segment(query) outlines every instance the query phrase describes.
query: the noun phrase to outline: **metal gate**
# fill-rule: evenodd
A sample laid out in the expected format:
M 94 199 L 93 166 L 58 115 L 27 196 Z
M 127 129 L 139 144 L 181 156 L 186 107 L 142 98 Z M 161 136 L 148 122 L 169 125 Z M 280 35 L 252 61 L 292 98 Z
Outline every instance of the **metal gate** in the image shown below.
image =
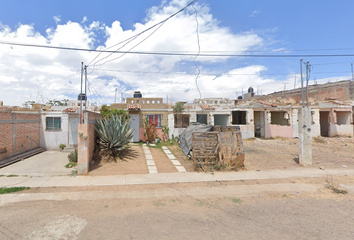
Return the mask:
M 78 143 L 78 130 L 79 118 L 69 118 L 69 145 L 77 145 Z
M 139 114 L 130 114 L 131 128 L 132 129 L 134 129 L 134 133 L 133 137 L 130 142 L 139 142 Z

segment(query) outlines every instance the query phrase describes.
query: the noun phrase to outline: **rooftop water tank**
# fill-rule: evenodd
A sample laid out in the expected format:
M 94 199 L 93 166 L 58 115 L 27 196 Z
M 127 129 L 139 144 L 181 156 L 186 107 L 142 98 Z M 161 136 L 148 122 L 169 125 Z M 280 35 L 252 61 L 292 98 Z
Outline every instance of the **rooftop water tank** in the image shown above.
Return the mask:
M 85 94 L 84 93 L 80 93 L 78 96 L 78 100 L 83 100 L 83 101 L 87 100 L 87 98 Z
M 248 93 L 253 93 L 254 91 L 255 90 L 251 87 L 248 88 Z
M 142 98 L 142 95 L 140 91 L 135 91 L 133 97 L 134 98 Z

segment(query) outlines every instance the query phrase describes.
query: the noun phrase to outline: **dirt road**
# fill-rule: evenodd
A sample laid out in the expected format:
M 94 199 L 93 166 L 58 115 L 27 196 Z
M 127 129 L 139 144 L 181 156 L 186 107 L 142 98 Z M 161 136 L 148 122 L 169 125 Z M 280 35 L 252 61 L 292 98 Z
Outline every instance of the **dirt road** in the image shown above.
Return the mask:
M 279 183 L 279 180 L 259 181 L 217 182 L 186 184 L 131 186 L 127 188 L 99 188 L 85 189 L 91 192 L 93 196 L 109 191 L 122 192 L 134 189 L 143 189 L 147 191 L 162 191 L 166 188 L 176 188 L 185 195 L 176 197 L 162 198 L 157 195 L 153 198 L 114 198 L 72 201 L 68 200 L 58 201 L 36 201 L 13 203 L 0 207 L 1 214 L 0 227 L 0 239 L 354 239 L 354 230 L 351 225 L 354 221 L 353 192 L 346 195 L 333 194 L 329 189 L 323 187 L 315 192 L 292 191 L 288 192 L 261 192 L 246 196 L 223 196 L 219 194 L 207 197 L 195 197 L 202 188 L 212 189 L 217 193 L 222 188 L 243 185 L 251 186 L 259 185 L 264 187 L 268 184 Z M 293 182 L 294 186 L 299 183 L 323 184 L 323 179 L 286 179 L 282 182 Z M 39 194 L 42 190 L 48 192 L 54 192 L 76 191 L 76 188 L 31 189 L 32 194 Z

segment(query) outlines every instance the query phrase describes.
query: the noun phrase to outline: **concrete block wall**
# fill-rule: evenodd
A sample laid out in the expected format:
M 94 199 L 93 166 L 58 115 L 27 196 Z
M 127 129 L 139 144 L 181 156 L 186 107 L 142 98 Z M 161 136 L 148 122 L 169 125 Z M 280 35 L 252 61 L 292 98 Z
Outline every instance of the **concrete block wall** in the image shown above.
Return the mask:
M 79 124 L 78 127 L 78 165 L 77 163 L 78 174 L 84 174 L 88 173 L 89 169 L 89 165 L 92 160 L 94 152 L 96 138 L 95 137 L 95 125 L 96 121 L 102 118 L 101 114 L 96 113 L 92 112 L 88 112 L 84 113 L 84 124 Z
M 40 115 L 38 112 L 30 113 L 20 113 L 11 112 L 7 113 L 0 113 L 0 160 L 4 159 L 12 155 L 21 153 L 29 150 L 34 149 L 39 147 L 40 139 Z

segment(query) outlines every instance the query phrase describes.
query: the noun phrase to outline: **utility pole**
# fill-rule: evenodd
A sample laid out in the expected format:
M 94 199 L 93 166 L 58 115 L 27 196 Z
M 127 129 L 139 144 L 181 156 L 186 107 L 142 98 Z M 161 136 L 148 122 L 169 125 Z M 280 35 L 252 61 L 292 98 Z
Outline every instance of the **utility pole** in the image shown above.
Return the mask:
M 307 107 L 309 107 L 308 94 L 308 90 L 309 74 L 309 61 L 307 61 L 306 64 L 306 99 Z
M 297 80 L 295 75 L 294 84 L 294 89 L 296 89 L 296 80 Z
M 284 89 L 282 95 L 283 99 L 285 97 L 286 85 L 289 83 L 287 82 L 285 82 L 281 84 L 284 84 Z
M 80 100 L 80 124 L 82 124 L 82 95 L 83 79 L 83 61 L 81 64 L 81 85 Z
M 309 70 L 309 62 L 306 62 L 306 107 L 304 104 L 304 95 L 303 84 L 302 67 L 302 63 L 303 59 L 301 59 L 300 62 L 301 85 L 302 99 L 302 106 L 299 110 L 298 117 L 299 151 L 299 164 L 304 166 L 308 165 L 312 165 L 312 123 L 311 108 L 309 107 L 308 92 Z
M 303 59 L 300 59 L 300 73 L 301 87 L 302 104 L 302 107 L 304 107 L 304 98 L 303 93 L 304 95 L 303 90 L 303 78 L 302 69 L 302 65 Z
M 87 100 L 87 67 L 86 64 L 84 68 L 85 72 L 85 112 L 86 114 Z
M 354 81 L 353 68 L 353 63 L 351 63 L 351 67 L 352 77 L 352 81 Z
M 117 88 L 115 88 L 115 96 L 114 103 L 116 103 L 116 100 Z

